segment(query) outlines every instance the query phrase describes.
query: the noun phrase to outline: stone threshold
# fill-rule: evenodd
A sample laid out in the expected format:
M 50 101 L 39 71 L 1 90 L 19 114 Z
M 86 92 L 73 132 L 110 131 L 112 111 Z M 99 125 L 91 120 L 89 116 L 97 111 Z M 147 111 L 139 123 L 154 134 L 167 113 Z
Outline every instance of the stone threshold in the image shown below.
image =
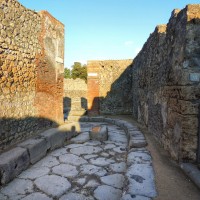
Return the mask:
M 35 163 L 45 156 L 48 152 L 60 147 L 64 146 L 65 141 L 75 136 L 80 132 L 81 132 L 79 122 L 104 122 L 112 124 L 118 126 L 124 130 L 127 136 L 128 140 L 127 165 L 127 170 L 125 174 L 126 180 L 124 187 L 122 199 L 125 200 L 135 198 L 147 200 L 151 199 L 157 196 L 154 171 L 152 164 L 152 159 L 150 154 L 148 150 L 146 149 L 147 143 L 143 133 L 138 130 L 137 127 L 126 121 L 107 117 L 100 116 L 96 117 L 89 117 L 85 116 L 72 119 L 77 122 L 68 122 L 65 124 L 56 128 L 49 129 L 33 138 L 25 141 L 19 144 L 14 148 L 7 152 L 0 154 L 0 182 L 2 186 L 12 180 L 30 165 Z

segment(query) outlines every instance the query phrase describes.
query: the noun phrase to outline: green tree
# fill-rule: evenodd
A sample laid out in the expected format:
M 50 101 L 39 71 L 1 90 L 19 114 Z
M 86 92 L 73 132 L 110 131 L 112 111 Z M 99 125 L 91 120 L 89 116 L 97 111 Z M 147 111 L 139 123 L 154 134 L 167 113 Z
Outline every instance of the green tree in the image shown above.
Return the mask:
M 81 65 L 81 63 L 77 62 L 76 61 L 72 67 L 71 73 L 71 77 L 74 79 L 79 78 L 84 80 L 87 81 L 87 66 L 85 65 Z
M 64 78 L 68 79 L 71 78 L 71 73 L 70 69 L 66 68 L 64 70 Z

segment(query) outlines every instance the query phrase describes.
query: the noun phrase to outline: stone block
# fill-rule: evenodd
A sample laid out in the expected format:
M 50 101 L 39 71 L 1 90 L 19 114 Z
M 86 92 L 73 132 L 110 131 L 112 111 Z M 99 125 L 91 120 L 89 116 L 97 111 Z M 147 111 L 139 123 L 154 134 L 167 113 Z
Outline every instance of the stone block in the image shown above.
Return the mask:
M 54 128 L 50 129 L 40 134 L 41 136 L 45 138 L 48 144 L 48 148 L 51 150 L 55 149 L 64 145 L 65 140 L 67 136 L 66 132 L 62 131 L 59 131 L 58 128 Z
M 130 139 L 129 142 L 129 146 L 130 150 L 132 148 L 140 148 L 148 146 L 147 145 L 147 144 L 146 140 L 140 139 Z
M 23 142 L 18 145 L 20 147 L 26 148 L 28 151 L 30 157 L 30 161 L 32 165 L 33 164 L 40 160 L 41 158 L 45 156 L 49 147 L 47 140 L 43 139 L 30 139 Z
M 13 149 L 0 155 L 0 182 L 2 185 L 7 183 L 17 176 L 19 174 L 29 166 L 30 162 L 30 160 L 27 149 L 21 148 L 22 147 L 17 147 Z
M 98 116 L 100 117 L 89 117 L 89 120 L 92 122 L 104 122 L 104 117 Z
M 92 128 L 89 132 L 90 139 L 95 140 L 101 141 L 105 141 L 108 140 L 108 130 L 106 126 L 96 126 Z

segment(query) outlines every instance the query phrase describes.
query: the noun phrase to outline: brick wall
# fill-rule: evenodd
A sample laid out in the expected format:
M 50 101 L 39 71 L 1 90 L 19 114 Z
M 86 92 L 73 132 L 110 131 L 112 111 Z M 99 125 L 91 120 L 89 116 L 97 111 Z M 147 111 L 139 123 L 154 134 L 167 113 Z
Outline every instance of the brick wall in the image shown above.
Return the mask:
M 45 128 L 62 122 L 63 118 L 62 110 L 63 88 L 63 54 L 64 26 L 52 17 L 49 13 L 45 12 L 37 13 L 22 6 L 18 1 L 12 0 L 0 1 L 0 29 L 1 33 L 0 38 L 0 151 L 5 149 L 14 144 L 32 135 Z

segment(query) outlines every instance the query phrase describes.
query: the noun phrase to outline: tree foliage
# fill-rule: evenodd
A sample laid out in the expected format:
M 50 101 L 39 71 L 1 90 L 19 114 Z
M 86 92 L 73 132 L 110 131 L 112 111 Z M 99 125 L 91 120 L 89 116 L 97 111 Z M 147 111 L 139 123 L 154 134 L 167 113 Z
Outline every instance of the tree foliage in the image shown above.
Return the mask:
M 76 61 L 72 67 L 71 73 L 71 77 L 74 79 L 79 78 L 84 80 L 87 81 L 87 66 L 85 65 L 81 65 L 81 63 L 77 62 Z
M 71 73 L 70 69 L 66 68 L 64 70 L 64 78 L 67 78 L 65 79 L 70 78 L 71 78 Z

